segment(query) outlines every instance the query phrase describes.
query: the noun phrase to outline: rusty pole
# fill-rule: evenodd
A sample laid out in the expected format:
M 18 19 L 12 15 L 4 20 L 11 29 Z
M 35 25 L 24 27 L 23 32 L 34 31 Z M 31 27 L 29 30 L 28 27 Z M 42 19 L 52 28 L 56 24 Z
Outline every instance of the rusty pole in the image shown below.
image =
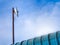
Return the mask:
M 12 44 L 14 44 L 14 8 L 12 8 Z

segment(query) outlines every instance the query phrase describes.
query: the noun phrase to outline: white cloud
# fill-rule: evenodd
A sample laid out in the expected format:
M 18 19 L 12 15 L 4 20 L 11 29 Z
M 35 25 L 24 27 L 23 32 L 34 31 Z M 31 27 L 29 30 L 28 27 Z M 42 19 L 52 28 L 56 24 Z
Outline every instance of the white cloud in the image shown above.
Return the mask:
M 21 23 L 23 24 L 22 28 L 20 28 L 21 24 L 19 24 L 20 23 L 19 20 L 17 22 L 19 22 L 18 24 L 20 25 L 20 26 L 18 26 L 19 28 L 18 29 L 16 29 L 16 40 L 19 40 L 19 39 L 21 40 L 29 39 L 30 38 L 38 36 L 45 35 L 49 33 L 56 32 L 58 29 L 57 27 L 58 27 L 58 20 L 60 20 L 56 17 L 55 16 L 47 16 L 50 15 L 50 14 L 48 14 L 48 12 L 43 13 L 40 15 L 40 12 L 38 13 L 39 16 L 36 17 L 34 16 L 34 17 L 28 17 L 28 16 L 25 16 L 23 17 L 24 19 L 21 19 Z M 33 15 L 33 13 L 28 15 Z M 37 14 L 37 13 L 34 13 L 34 14 Z M 53 14 L 51 13 L 51 15 Z M 21 37 L 22 39 L 20 39 Z M 18 30 L 20 30 L 18 31 Z M 19 32 L 17 33 L 17 32 Z M 17 37 L 19 37 L 17 38 Z M 54 12 L 54 11 L 53 11 Z M 17 28 L 17 27 L 16 27 Z M 20 35 L 19 34 L 20 34 Z M 22 37 L 23 37 L 23 38 Z

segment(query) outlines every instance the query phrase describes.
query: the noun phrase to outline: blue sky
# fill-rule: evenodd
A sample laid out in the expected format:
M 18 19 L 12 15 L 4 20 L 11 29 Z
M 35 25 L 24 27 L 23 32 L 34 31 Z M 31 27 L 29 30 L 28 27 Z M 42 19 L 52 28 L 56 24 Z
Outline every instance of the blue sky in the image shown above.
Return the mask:
M 19 16 L 18 18 L 15 14 L 15 42 L 22 42 L 20 41 L 25 40 L 36 37 L 37 36 L 46 35 L 46 34 L 58 31 L 60 31 L 60 1 L 58 0 L 8 0 L 10 1 L 6 0 L 0 0 L 0 45 L 10 45 L 12 42 L 12 27 L 11 29 L 12 25 L 12 18 L 11 20 L 12 16 L 12 7 L 17 7 L 19 11 Z

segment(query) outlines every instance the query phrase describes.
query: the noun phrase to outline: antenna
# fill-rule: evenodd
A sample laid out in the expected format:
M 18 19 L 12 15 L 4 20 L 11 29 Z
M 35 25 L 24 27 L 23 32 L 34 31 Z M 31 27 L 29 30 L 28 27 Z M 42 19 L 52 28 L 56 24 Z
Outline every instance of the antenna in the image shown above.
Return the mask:
M 14 12 L 18 17 L 18 9 L 16 8 L 14 8 Z

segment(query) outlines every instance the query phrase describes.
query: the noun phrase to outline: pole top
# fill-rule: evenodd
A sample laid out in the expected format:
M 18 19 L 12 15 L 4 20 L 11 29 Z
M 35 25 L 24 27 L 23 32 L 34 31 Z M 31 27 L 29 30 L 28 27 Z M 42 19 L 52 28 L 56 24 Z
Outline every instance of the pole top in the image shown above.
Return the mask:
M 17 15 L 18 17 L 18 9 L 16 8 L 12 8 L 13 13 Z

